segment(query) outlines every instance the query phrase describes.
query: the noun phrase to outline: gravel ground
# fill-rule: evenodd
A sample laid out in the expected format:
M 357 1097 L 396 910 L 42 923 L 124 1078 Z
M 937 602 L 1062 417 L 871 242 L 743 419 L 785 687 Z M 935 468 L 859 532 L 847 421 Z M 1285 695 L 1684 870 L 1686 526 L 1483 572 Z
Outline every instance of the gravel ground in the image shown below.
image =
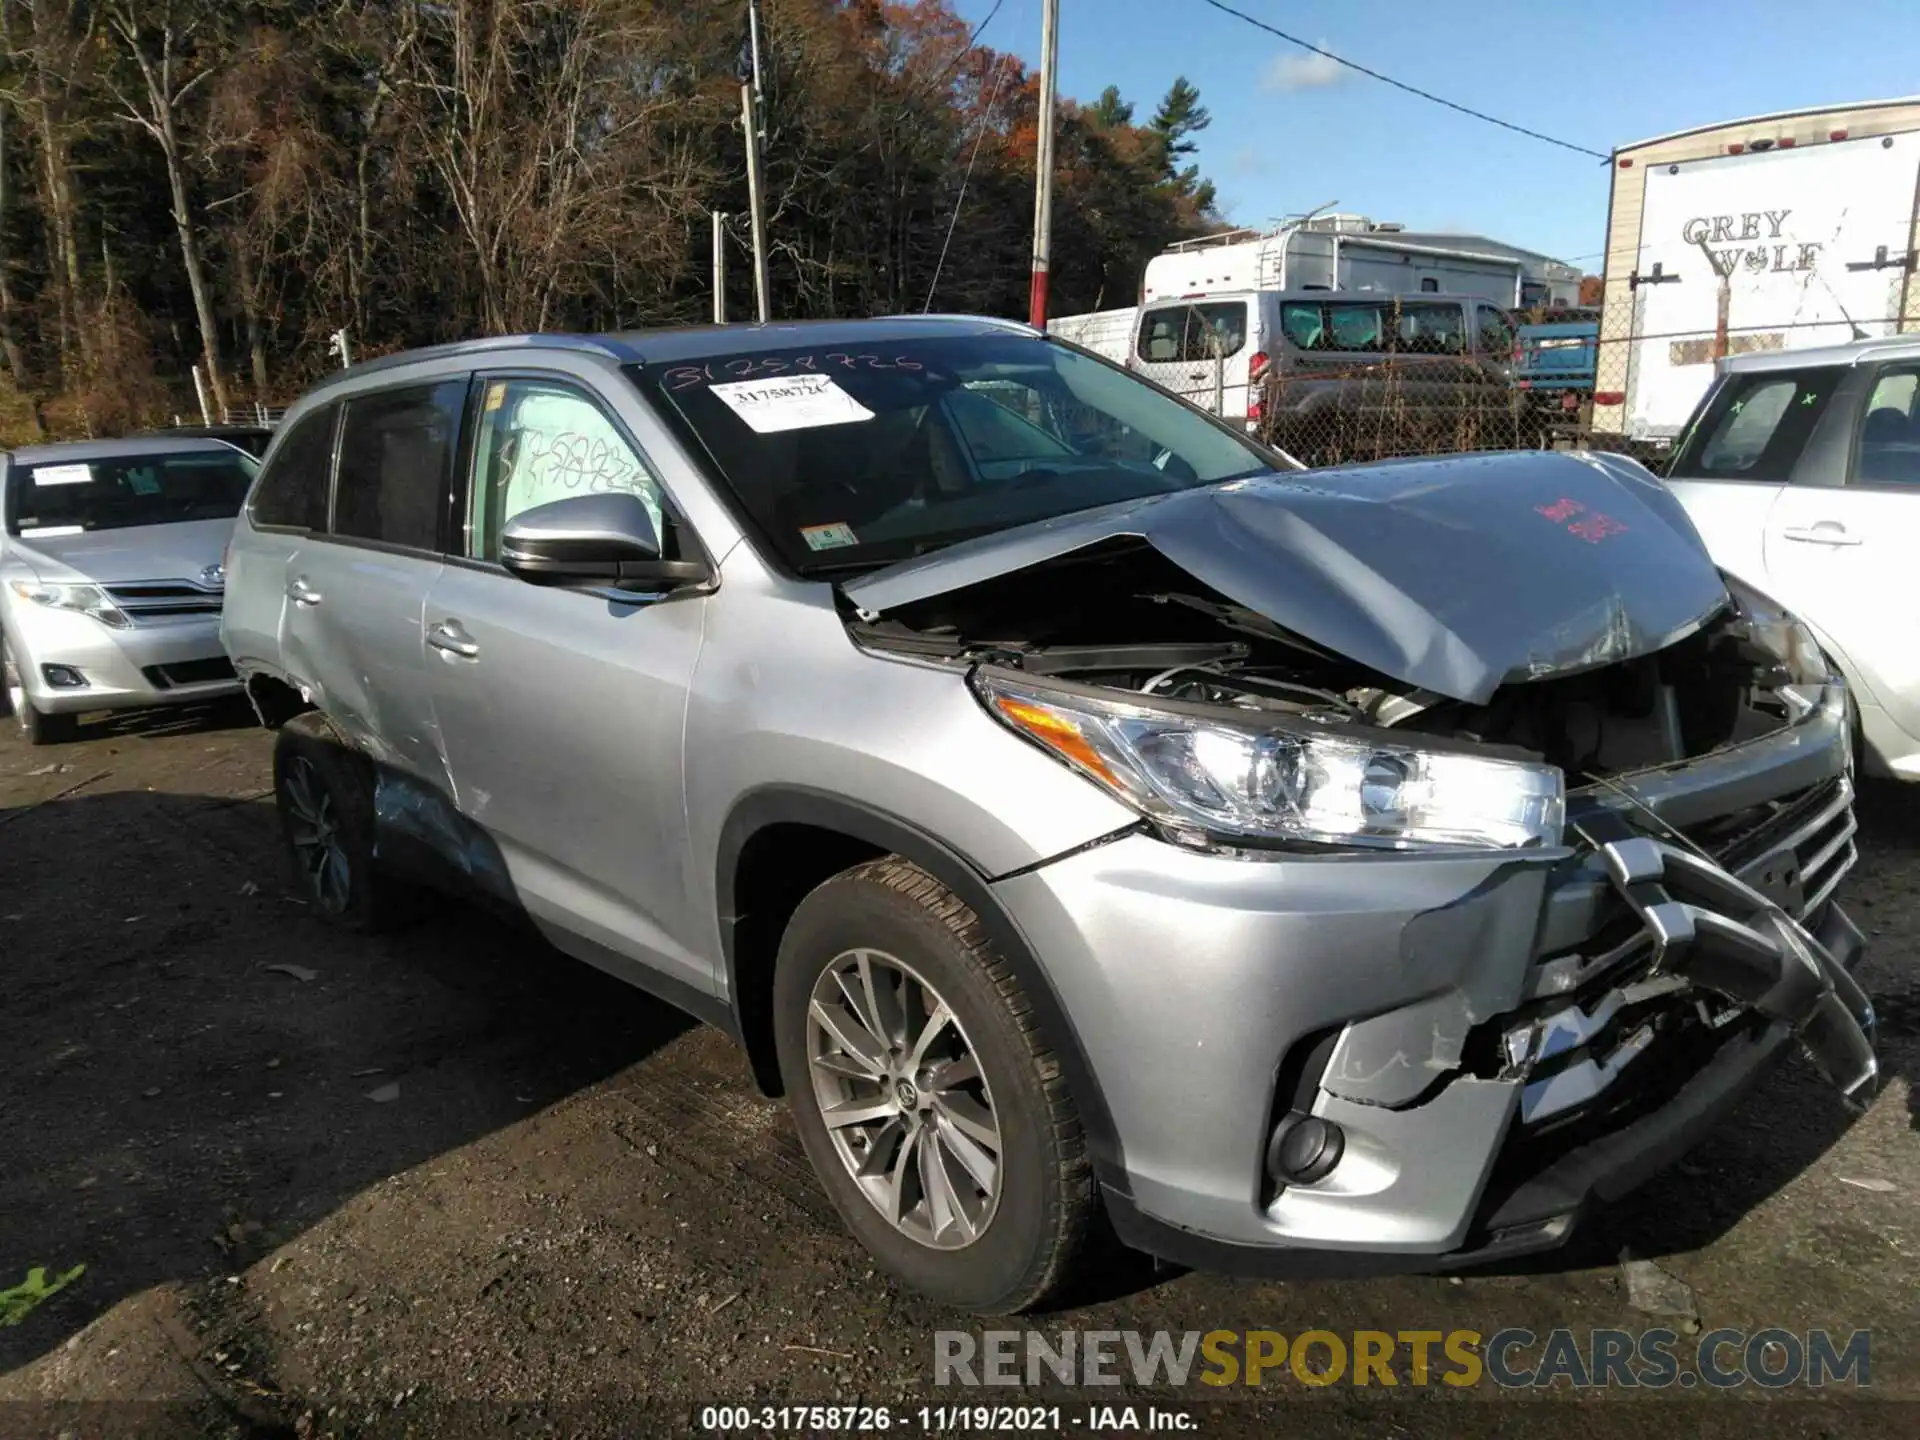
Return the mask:
M 932 1386 L 933 1332 L 985 1328 L 899 1292 L 867 1264 L 817 1190 L 782 1108 L 757 1099 L 742 1061 L 722 1038 L 519 933 L 460 915 L 377 941 L 342 936 L 313 919 L 287 889 L 268 789 L 269 737 L 229 709 L 90 725 L 79 743 L 35 751 L 0 735 L 0 1137 L 0 1291 L 37 1266 L 81 1275 L 0 1334 L 0 1435 L 667 1434 L 697 1429 L 699 1404 L 856 1400 L 914 1406 L 980 1399 L 981 1393 Z M 1075 1307 L 1031 1320 L 1034 1329 L 1472 1330 L 1643 1327 L 1663 1323 L 1632 1306 L 1617 1257 L 1629 1250 L 1688 1285 L 1705 1328 L 1872 1331 L 1872 1402 L 1753 1388 L 1662 1402 L 1557 1387 L 1549 1416 L 1492 1387 L 1312 1388 L 1284 1379 L 1288 1434 L 1518 1434 L 1540 1420 L 1566 1436 L 1666 1425 L 1808 1435 L 1919 1431 L 1920 1161 L 1911 1079 L 1920 1065 L 1920 794 L 1871 788 L 1861 803 L 1863 861 L 1843 893 L 1874 944 L 1862 976 L 1881 1006 L 1887 1086 L 1867 1116 L 1853 1123 L 1800 1061 L 1780 1071 L 1700 1150 L 1607 1217 L 1575 1251 L 1515 1274 L 1284 1284 L 1238 1282 L 1108 1257 Z M 1124 1389 L 1050 1392 L 1064 1428 L 1098 1431 L 1090 1404 L 1148 1403 L 1189 1412 L 1201 1433 L 1276 1433 L 1270 1398 L 1201 1406 L 1197 1387 L 1151 1394 Z

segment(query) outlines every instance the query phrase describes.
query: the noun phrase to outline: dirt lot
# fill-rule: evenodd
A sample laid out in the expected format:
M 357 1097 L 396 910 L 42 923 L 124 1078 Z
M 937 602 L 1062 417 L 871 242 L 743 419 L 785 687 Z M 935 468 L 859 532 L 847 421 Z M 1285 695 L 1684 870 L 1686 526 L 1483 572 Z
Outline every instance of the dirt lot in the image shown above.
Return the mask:
M 81 743 L 37 751 L 0 736 L 0 1137 L 0 1291 L 36 1268 L 85 1271 L 0 1336 L 0 1434 L 642 1434 L 686 1432 L 702 1403 L 785 1400 L 974 1401 L 980 1393 L 932 1388 L 933 1331 L 984 1328 L 899 1293 L 869 1268 L 816 1189 L 781 1108 L 760 1102 L 730 1045 L 665 1008 L 510 931 L 461 916 L 376 942 L 336 935 L 288 895 L 267 786 L 268 737 L 228 711 L 90 727 Z M 1556 1436 L 1666 1425 L 1813 1434 L 1916 1433 L 1920 1420 L 1920 1164 L 1910 1080 L 1920 1068 L 1920 795 L 1878 790 L 1863 797 L 1864 860 L 1845 893 L 1875 945 L 1863 977 L 1881 1004 L 1888 1086 L 1865 1119 L 1850 1122 L 1800 1062 L 1774 1077 L 1708 1145 L 1612 1215 L 1581 1249 L 1531 1273 L 1278 1285 L 1162 1272 L 1115 1257 L 1079 1307 L 1032 1321 L 1040 1329 L 1472 1330 L 1643 1327 L 1663 1323 L 1631 1306 L 1617 1258 L 1628 1247 L 1691 1285 L 1704 1327 L 1872 1330 L 1872 1404 L 1747 1387 L 1647 1416 L 1645 1401 L 1592 1391 L 1551 1409 Z M 1542 1417 L 1493 1387 L 1310 1388 L 1283 1377 L 1288 1433 L 1518 1433 Z M 1202 1433 L 1275 1433 L 1265 1402 L 1243 1399 L 1200 1415 Z M 1143 1398 L 1125 1390 L 1060 1395 L 1070 1407 Z M 1195 1406 L 1194 1388 L 1158 1399 Z

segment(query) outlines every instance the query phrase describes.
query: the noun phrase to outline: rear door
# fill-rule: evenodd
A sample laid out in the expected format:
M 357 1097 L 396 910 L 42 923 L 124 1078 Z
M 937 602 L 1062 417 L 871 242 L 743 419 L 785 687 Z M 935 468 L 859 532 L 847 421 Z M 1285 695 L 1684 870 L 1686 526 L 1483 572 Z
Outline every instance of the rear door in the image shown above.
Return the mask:
M 1237 296 L 1228 298 L 1195 298 L 1151 306 L 1140 311 L 1133 369 L 1196 405 L 1227 418 L 1244 419 L 1247 413 L 1247 393 L 1253 319 L 1252 306 L 1259 296 Z
M 222 609 L 222 642 L 235 665 L 246 675 L 258 670 L 287 679 L 283 652 L 291 568 L 310 543 L 324 543 L 340 406 L 334 403 L 308 412 L 287 432 L 265 466 L 249 497 L 244 521 L 237 525 L 226 553 L 225 591 Z
M 358 393 L 345 401 L 328 533 L 307 536 L 286 566 L 282 654 L 289 678 L 307 688 L 316 704 L 367 746 L 373 757 L 445 786 L 446 777 L 424 673 L 423 612 L 429 590 L 442 567 L 441 536 L 468 381 L 464 375 Z
M 1734 371 L 1715 389 L 1685 438 L 1668 471 L 1667 485 L 1680 498 L 1717 564 L 1768 593 L 1774 592 L 1765 540 L 1774 506 L 1847 372 L 1844 367 L 1828 366 L 1796 370 Z M 1774 597 L 1792 607 L 1792 598 L 1780 593 Z
M 1764 541 L 1768 579 L 1773 593 L 1831 641 L 1864 694 L 1862 704 L 1876 704 L 1902 732 L 1920 742 L 1920 587 L 1915 576 L 1920 550 L 1920 360 L 1910 359 L 1867 368 L 1857 379 L 1861 403 L 1849 409 L 1846 443 L 1835 447 L 1833 470 L 1784 487 L 1771 511 Z

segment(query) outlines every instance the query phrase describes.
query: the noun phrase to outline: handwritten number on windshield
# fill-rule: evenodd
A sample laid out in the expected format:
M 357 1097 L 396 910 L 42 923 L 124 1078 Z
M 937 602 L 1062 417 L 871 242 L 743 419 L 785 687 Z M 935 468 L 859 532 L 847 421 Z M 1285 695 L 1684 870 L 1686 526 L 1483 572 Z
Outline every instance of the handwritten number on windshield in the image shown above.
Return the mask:
M 721 362 L 722 374 L 716 375 L 713 364 L 676 366 L 662 372 L 662 386 L 670 392 L 679 392 L 723 379 L 740 380 L 778 375 L 789 372 L 819 373 L 831 369 L 921 372 L 926 368 L 922 363 L 898 354 L 888 359 L 869 353 L 830 352 L 820 357 L 809 355 L 790 360 L 782 356 L 744 357 Z

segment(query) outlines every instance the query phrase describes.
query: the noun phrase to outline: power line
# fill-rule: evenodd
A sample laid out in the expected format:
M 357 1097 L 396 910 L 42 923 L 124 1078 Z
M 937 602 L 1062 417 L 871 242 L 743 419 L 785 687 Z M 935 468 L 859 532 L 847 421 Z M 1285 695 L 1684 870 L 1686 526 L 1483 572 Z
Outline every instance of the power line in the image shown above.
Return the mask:
M 998 66 L 995 84 L 982 115 L 981 122 L 957 196 L 949 225 L 930 285 L 923 313 L 930 311 L 964 201 L 968 185 L 993 116 L 1002 85 L 1011 66 L 1012 56 L 1003 56 Z
M 974 28 L 964 44 L 948 63 L 936 74 L 926 87 L 929 92 L 948 77 L 968 55 L 972 53 L 980 36 L 1001 10 L 1006 0 L 996 0 L 988 12 Z
M 1321 57 L 1398 89 L 1468 116 L 1561 148 L 1603 160 L 1611 160 L 1610 155 L 1518 125 L 1470 108 L 1398 80 L 1308 42 L 1217 0 L 1201 0 L 1207 5 Z

